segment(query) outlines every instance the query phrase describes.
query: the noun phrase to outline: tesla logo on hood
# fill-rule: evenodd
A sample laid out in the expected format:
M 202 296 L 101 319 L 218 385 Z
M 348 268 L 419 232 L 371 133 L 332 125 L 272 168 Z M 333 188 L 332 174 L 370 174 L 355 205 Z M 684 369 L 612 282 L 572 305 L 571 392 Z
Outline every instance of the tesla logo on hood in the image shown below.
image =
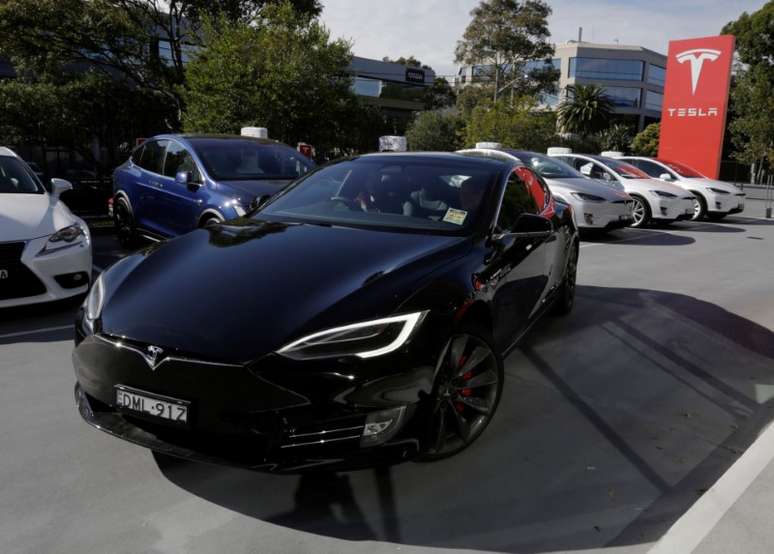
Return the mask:
M 691 70 L 691 78 L 692 94 L 695 95 L 697 86 L 700 78 L 704 61 L 715 61 L 720 57 L 721 51 L 719 50 L 704 48 L 696 48 L 678 53 L 675 57 L 679 63 L 689 62 Z
M 8 279 L 9 275 L 8 271 L 4 269 L 0 269 L 0 280 L 3 280 Z
M 164 352 L 162 348 L 155 346 L 149 346 L 146 348 L 146 352 L 143 356 L 146 362 L 154 372 L 163 360 L 159 360 L 160 357 Z

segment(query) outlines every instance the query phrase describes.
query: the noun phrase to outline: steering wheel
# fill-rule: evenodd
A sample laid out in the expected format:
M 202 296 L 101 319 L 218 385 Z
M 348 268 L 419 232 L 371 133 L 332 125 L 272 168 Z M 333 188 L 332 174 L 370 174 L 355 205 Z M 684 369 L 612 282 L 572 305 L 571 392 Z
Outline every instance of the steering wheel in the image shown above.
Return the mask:
M 341 196 L 335 196 L 331 198 L 331 201 L 338 202 L 342 204 L 352 211 L 364 211 L 361 205 L 353 199 L 346 198 Z

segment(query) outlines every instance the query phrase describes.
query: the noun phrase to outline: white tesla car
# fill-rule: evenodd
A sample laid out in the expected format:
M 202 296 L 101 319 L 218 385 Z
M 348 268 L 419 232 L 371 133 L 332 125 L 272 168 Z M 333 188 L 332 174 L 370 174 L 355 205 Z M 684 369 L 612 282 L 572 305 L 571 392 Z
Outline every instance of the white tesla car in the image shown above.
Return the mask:
M 52 193 L 48 193 L 30 167 L 8 148 L 0 147 L 0 308 L 65 299 L 85 293 L 89 287 L 92 266 L 91 237 L 86 223 L 72 213 L 58 198 L 63 192 L 72 188 L 70 183 L 61 179 L 52 179 Z
M 634 203 L 632 214 L 633 218 L 632 227 L 641 227 L 650 222 L 659 222 L 664 223 L 691 218 L 694 212 L 693 195 L 686 192 L 686 190 L 674 184 L 652 178 L 646 173 L 628 163 L 615 159 L 592 155 L 568 153 L 551 153 L 550 156 L 560 159 L 571 165 L 587 177 L 621 185 L 626 193 L 630 195 Z
M 692 220 L 699 220 L 706 216 L 712 220 L 719 220 L 727 215 L 741 213 L 744 209 L 746 194 L 737 187 L 731 184 L 708 178 L 689 167 L 679 163 L 647 157 L 622 156 L 617 158 L 637 167 L 652 177 L 676 184 L 694 194 L 694 211 Z
M 576 225 L 582 230 L 606 231 L 629 226 L 633 221 L 632 212 L 634 205 L 633 199 L 621 189 L 617 190 L 606 184 L 590 180 L 566 163 L 542 154 L 503 148 L 498 143 L 483 143 L 472 149 L 460 150 L 461 154 L 478 156 L 501 157 L 520 161 L 532 169 L 543 178 L 554 196 L 559 200 L 571 206 Z

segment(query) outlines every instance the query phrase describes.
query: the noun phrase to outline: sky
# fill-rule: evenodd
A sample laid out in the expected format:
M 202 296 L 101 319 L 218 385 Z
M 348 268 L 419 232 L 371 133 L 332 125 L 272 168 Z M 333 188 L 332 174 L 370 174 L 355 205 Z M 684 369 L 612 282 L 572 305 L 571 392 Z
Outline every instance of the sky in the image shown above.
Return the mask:
M 432 67 L 441 75 L 454 75 L 457 69 L 454 59 L 454 48 L 470 20 L 470 12 L 480 0 L 321 0 L 324 5 L 322 19 L 334 38 L 344 38 L 352 42 L 354 55 L 378 59 L 388 56 L 392 58 L 414 56 Z M 579 25 L 583 27 L 584 41 L 610 43 L 639 45 L 666 54 L 668 40 L 716 35 L 727 22 L 734 20 L 744 11 L 754 12 L 765 4 L 764 0 L 547 0 L 554 13 L 548 18 L 553 43 L 577 38 Z

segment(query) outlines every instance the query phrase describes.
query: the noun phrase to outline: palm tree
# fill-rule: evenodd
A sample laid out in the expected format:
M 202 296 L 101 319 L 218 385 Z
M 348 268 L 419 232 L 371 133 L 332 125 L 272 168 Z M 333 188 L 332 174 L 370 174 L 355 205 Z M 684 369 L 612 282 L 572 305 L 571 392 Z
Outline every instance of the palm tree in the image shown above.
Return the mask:
M 599 132 L 608 126 L 614 105 L 605 92 L 604 88 L 594 85 L 572 85 L 567 87 L 568 96 L 562 101 L 557 111 L 560 125 L 563 132 L 579 134 L 584 137 Z

